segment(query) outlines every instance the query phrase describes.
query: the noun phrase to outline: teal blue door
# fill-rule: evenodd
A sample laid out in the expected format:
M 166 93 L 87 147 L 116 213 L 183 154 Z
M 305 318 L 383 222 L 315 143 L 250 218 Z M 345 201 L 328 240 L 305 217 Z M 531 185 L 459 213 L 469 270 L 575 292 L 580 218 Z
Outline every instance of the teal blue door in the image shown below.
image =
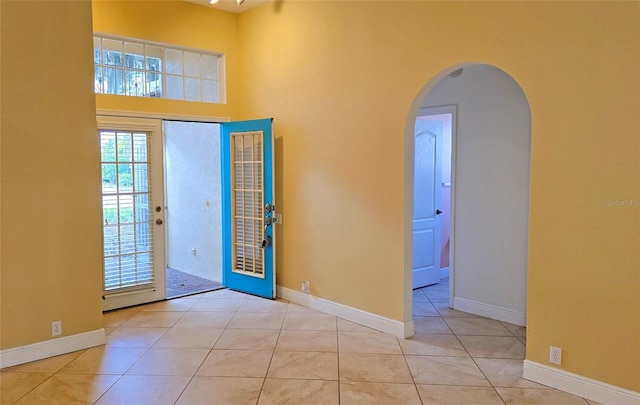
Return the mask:
M 272 119 L 256 120 L 226 123 L 222 124 L 221 139 L 222 193 L 222 227 L 223 251 L 222 270 L 223 284 L 228 288 L 271 299 L 275 298 L 275 228 L 273 224 L 274 213 L 273 142 Z

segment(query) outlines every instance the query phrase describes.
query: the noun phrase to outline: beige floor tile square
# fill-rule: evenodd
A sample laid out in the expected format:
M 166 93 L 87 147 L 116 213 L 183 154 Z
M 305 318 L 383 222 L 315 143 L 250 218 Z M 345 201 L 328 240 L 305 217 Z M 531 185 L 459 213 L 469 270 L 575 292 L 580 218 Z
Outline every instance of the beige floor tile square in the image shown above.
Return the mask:
M 283 329 L 308 330 L 337 330 L 337 319 L 335 316 L 321 313 L 317 314 L 297 313 L 287 313 L 284 320 Z
M 178 400 L 177 405 L 209 405 L 214 404 L 227 405 L 256 405 L 263 383 L 263 378 L 243 378 L 221 377 L 203 377 L 195 376 Z
M 408 339 L 399 339 L 403 354 L 418 355 L 448 356 L 461 357 L 470 357 L 465 349 L 455 336 L 451 335 L 438 335 L 416 334 Z
M 191 311 L 197 311 L 208 312 L 212 311 L 231 312 L 235 312 L 239 307 L 243 303 L 244 299 L 231 299 L 227 298 L 213 299 L 207 299 L 203 298 L 196 303 L 192 306 Z
M 276 350 L 287 351 L 303 351 L 326 352 L 337 352 L 337 332 L 333 331 L 317 331 L 295 330 L 282 330 L 278 339 Z
M 397 337 L 385 333 L 374 331 L 368 331 L 366 332 L 338 332 L 338 337 L 339 351 L 342 353 L 352 352 L 357 353 L 368 353 L 391 354 L 402 354 Z
M 532 388 L 547 389 L 550 388 L 522 378 L 523 372 L 523 360 L 515 359 L 499 359 L 477 358 L 474 360 L 494 387 L 517 388 Z
M 107 347 L 102 346 L 89 349 L 62 369 L 59 373 L 72 374 L 83 374 L 87 375 L 102 374 L 124 374 L 137 361 L 142 357 L 147 350 L 146 348 L 112 347 Z
M 285 301 L 274 300 L 264 299 L 256 300 L 250 299 L 252 300 L 246 300 L 242 303 L 238 309 L 239 312 L 245 312 L 262 313 L 266 312 L 275 313 L 284 313 L 287 311 L 289 303 Z
M 472 357 L 495 358 L 500 358 L 525 359 L 525 345 L 515 337 L 483 336 L 457 336 Z
M 19 404 L 30 404 L 65 405 L 75 403 L 93 403 L 113 385 L 120 377 L 115 375 L 80 375 L 58 374 L 48 379 L 16 403 Z
M 173 312 L 185 312 L 190 310 L 191 308 L 198 300 L 197 298 L 190 298 L 185 298 L 171 299 L 157 302 L 145 305 L 142 307 L 142 311 L 150 311 Z
M 543 389 L 509 388 L 496 388 L 499 394 L 507 405 L 556 405 L 560 404 L 565 405 L 585 405 L 588 403 L 583 398 L 559 391 L 555 390 Z
M 489 382 L 484 376 L 471 358 L 457 357 L 423 356 L 411 356 L 407 355 L 406 359 L 416 384 L 432 384 L 455 385 L 482 386 L 490 386 Z
M 443 303 L 435 302 L 433 304 L 441 317 L 446 318 L 479 318 L 479 316 L 474 314 L 469 313 L 460 311 L 450 308 L 448 303 Z
M 484 318 L 449 318 L 445 320 L 454 334 L 459 335 L 493 336 L 513 336 L 512 333 L 499 322 L 495 320 Z
M 260 396 L 259 405 L 300 405 L 304 404 L 327 405 L 339 405 L 338 381 L 332 381 L 308 380 L 284 379 L 273 379 L 267 378 Z
M 316 314 L 323 314 L 323 312 L 304 306 L 290 302 L 289 303 L 287 307 L 287 313 Z
M 22 372 L 10 372 L 3 370 L 0 373 L 0 405 L 12 404 L 51 376 L 51 373 L 42 373 L 30 372 L 26 373 Z
M 272 350 L 275 348 L 279 332 L 278 330 L 254 329 L 226 329 L 223 333 L 214 346 L 214 349 L 229 349 L 252 350 Z
M 206 299 L 244 299 L 249 295 L 239 292 L 228 289 L 220 289 L 203 294 L 199 296 Z
M 467 405 L 471 404 L 492 405 L 504 405 L 500 397 L 493 388 L 456 386 L 432 385 L 417 385 L 418 391 L 422 400 L 423 405 Z
M 155 405 L 174 404 L 182 392 L 189 382 L 190 377 L 178 376 L 151 376 L 125 375 L 112 386 L 100 399 L 96 404 L 101 405 L 135 405 L 151 404 Z
M 389 405 L 422 405 L 415 384 L 367 383 L 363 382 L 340 382 L 340 405 L 380 404 Z
M 417 289 L 412 291 L 412 300 L 414 303 L 417 302 L 424 302 L 428 303 L 430 302 L 425 293 L 420 289 Z
M 414 318 L 414 332 L 422 334 L 441 334 L 452 335 L 453 333 L 450 329 L 446 322 L 439 316 L 437 317 L 418 317 Z
M 340 353 L 339 357 L 340 381 L 363 382 L 411 383 L 414 383 L 405 360 L 404 356 L 400 355 L 373 354 L 351 353 Z
M 449 303 L 449 290 L 433 289 L 431 290 L 424 290 L 425 295 L 428 297 L 431 302 L 436 302 Z
M 175 327 L 171 329 L 154 344 L 154 348 L 182 348 L 205 349 L 211 349 L 222 333 L 224 329 L 216 328 L 183 328 Z
M 291 352 L 275 351 L 267 376 L 270 378 L 286 378 L 309 379 L 338 380 L 338 357 L 337 353 L 308 352 Z
M 204 361 L 209 351 L 205 349 L 175 349 L 151 348 L 126 374 L 139 375 L 155 375 L 178 376 L 193 376 Z
M 441 278 L 438 283 L 427 286 L 422 288 L 423 291 L 436 290 L 444 290 L 448 291 L 449 289 L 449 278 L 447 277 L 445 278 Z
M 265 377 L 271 361 L 273 353 L 272 351 L 231 350 L 230 350 L 212 350 L 207 357 L 195 375 L 202 376 L 241 377 Z
M 141 311 L 123 323 L 122 327 L 130 328 L 135 327 L 172 327 L 186 312 L 171 312 L 149 311 Z
M 514 336 L 519 337 L 526 337 L 526 327 L 513 324 L 505 322 L 501 322 L 508 330 L 512 332 Z
M 84 350 L 74 352 L 44 359 L 10 367 L 2 369 L 3 372 L 9 371 L 12 372 L 26 372 L 49 373 L 55 373 L 74 360 L 84 352 Z
M 345 332 L 370 332 L 374 331 L 374 329 L 361 325 L 357 323 L 346 320 L 341 318 L 337 318 L 337 327 L 338 331 Z
M 133 328 L 119 327 L 107 336 L 106 337 L 106 347 L 151 347 L 170 329 L 168 328 Z
M 413 317 L 439 317 L 440 315 L 433 304 L 429 302 L 414 302 L 413 304 L 412 313 Z
M 204 312 L 190 311 L 183 316 L 174 326 L 176 328 L 225 328 L 227 326 L 234 315 L 234 312 Z
M 134 307 L 116 310 L 103 313 L 103 327 L 116 327 L 121 326 L 124 322 L 132 317 L 141 311 L 143 309 L 139 306 Z
M 232 319 L 227 328 L 238 329 L 281 329 L 285 315 L 284 313 L 277 313 L 265 312 L 261 313 L 245 312 L 237 312 Z

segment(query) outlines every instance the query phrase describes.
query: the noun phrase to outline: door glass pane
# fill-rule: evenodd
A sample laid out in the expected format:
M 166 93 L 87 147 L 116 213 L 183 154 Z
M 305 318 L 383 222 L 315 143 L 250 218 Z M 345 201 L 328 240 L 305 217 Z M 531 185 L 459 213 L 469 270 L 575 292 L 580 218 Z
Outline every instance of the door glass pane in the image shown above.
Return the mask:
M 263 169 L 262 155 L 256 155 L 255 150 L 262 151 L 262 132 L 248 132 L 244 133 L 232 133 L 233 151 L 233 165 L 235 173 L 233 177 L 234 199 L 233 203 L 235 220 L 234 225 L 234 243 L 233 247 L 234 271 L 258 277 L 264 277 L 264 257 L 261 247 L 263 238 L 264 212 L 262 195 L 263 181 L 262 173 Z
M 148 133 L 117 132 L 101 131 L 100 135 L 102 167 L 104 262 L 104 290 L 108 292 L 123 288 L 145 285 L 154 282 L 153 266 L 153 233 L 151 209 L 149 165 L 148 157 L 149 151 Z

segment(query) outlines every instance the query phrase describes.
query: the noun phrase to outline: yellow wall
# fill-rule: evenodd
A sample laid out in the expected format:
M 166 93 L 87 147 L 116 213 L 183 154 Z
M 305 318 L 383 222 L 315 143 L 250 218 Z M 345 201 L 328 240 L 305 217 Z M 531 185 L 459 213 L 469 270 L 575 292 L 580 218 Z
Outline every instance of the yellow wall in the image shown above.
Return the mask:
M 233 117 L 239 103 L 238 95 L 237 56 L 237 15 L 204 7 L 183 1 L 113 1 L 93 0 L 93 22 L 94 32 L 140 39 L 222 53 L 225 55 L 227 90 L 226 104 L 219 104 L 192 102 L 162 99 L 130 97 L 96 94 L 97 109 L 104 109 L 219 117 Z
M 640 46 L 640 3 L 426 2 L 283 2 L 278 12 L 269 5 L 241 14 L 239 21 L 242 118 L 274 116 L 277 141 L 277 203 L 285 218 L 278 235 L 278 283 L 297 291 L 302 280 L 309 280 L 315 295 L 399 320 L 403 320 L 404 250 L 409 222 L 405 220 L 405 134 L 408 111 L 421 103 L 415 97 L 430 79 L 452 65 L 468 62 L 488 63 L 507 71 L 522 87 L 532 107 L 532 141 L 527 359 L 547 365 L 549 345 L 563 347 L 563 369 L 640 392 L 640 259 L 640 207 L 607 207 L 605 200 L 624 199 L 640 200 L 640 122 L 637 117 L 640 98 Z
M 0 348 L 5 349 L 51 339 L 51 321 L 63 320 L 63 336 L 101 329 L 101 263 L 99 150 L 95 121 L 95 100 L 92 90 L 92 75 L 91 4 L 87 2 L 2 2 L 1 20 L 2 42 L 1 124 L 2 140 L 1 161 L 2 253 L 0 266 L 2 311 L 1 316 Z

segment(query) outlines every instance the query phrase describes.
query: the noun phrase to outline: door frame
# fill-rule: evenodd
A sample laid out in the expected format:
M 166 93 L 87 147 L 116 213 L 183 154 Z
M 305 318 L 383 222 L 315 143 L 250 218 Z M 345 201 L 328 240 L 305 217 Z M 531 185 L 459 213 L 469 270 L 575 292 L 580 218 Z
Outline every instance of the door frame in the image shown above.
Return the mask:
M 457 137 L 457 105 L 447 105 L 431 107 L 423 107 L 419 108 L 416 118 L 422 116 L 427 116 L 445 114 L 451 114 L 451 166 L 450 177 L 451 181 L 450 190 L 450 202 L 449 207 L 445 207 L 449 210 L 450 224 L 449 264 L 449 306 L 453 307 L 454 296 L 455 276 L 454 250 L 455 250 L 455 194 L 456 153 Z M 415 138 L 414 140 L 414 157 L 415 155 Z M 412 171 L 414 165 L 412 161 Z M 440 159 L 440 164 L 443 162 Z
M 154 286 L 144 289 L 137 289 L 127 290 L 109 295 L 109 299 L 103 294 L 103 311 L 126 307 L 166 299 L 166 275 L 164 271 L 166 260 L 166 253 L 163 246 L 161 252 L 154 251 L 154 260 L 161 256 L 162 262 L 161 271 L 154 275 Z M 153 136 L 160 136 L 160 145 L 163 145 L 162 121 L 157 119 L 111 116 L 97 114 L 96 119 L 98 133 L 103 130 L 121 130 L 146 132 Z M 160 187 L 162 194 L 162 207 L 164 207 L 164 174 L 162 169 L 160 174 L 162 178 L 158 180 L 152 180 L 152 187 L 156 189 Z M 162 150 L 158 152 L 161 160 L 160 164 L 164 169 L 164 155 Z M 164 232 L 161 238 L 163 245 L 166 243 L 166 232 Z M 103 282 L 104 282 L 104 263 L 101 269 Z M 102 244 L 104 247 L 104 234 L 102 231 L 101 236 Z M 161 216 L 164 222 L 164 208 Z

